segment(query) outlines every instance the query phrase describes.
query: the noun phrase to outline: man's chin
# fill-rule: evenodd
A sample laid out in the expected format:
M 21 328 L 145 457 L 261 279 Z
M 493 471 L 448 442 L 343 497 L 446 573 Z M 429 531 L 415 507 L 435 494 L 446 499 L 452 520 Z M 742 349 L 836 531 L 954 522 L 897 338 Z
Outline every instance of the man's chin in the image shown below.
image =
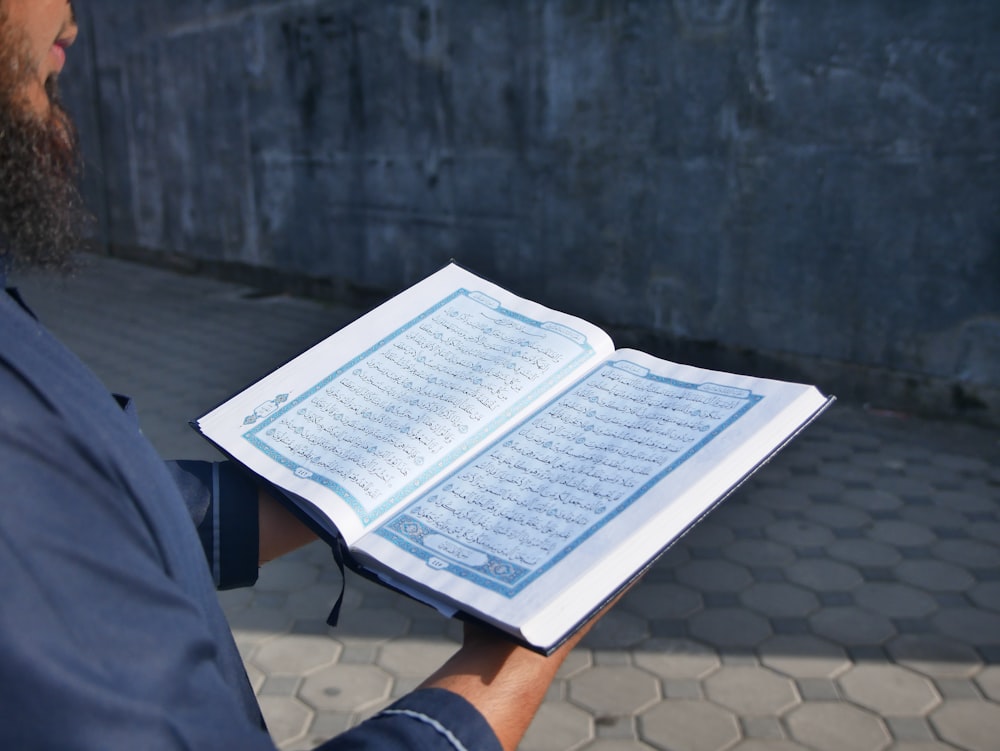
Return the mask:
M 8 267 L 22 268 L 71 269 L 73 253 L 80 247 L 83 231 L 90 221 L 77 186 L 80 162 L 75 131 L 53 88 L 51 92 L 51 111 L 44 121 L 28 113 L 0 91 L 0 254 Z

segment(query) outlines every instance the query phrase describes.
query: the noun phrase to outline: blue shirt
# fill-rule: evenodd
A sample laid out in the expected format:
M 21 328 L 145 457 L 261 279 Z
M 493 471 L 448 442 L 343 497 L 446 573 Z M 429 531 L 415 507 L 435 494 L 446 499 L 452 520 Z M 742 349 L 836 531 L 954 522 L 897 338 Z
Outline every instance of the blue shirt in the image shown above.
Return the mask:
M 33 318 L 14 293 L 0 294 L 0 566 L 0 748 L 125 750 L 190 749 L 273 750 L 240 657 L 214 591 L 216 587 L 251 583 L 256 575 L 256 491 L 253 482 L 229 464 L 164 463 L 143 437 L 127 400 L 113 397 L 81 362 Z M 441 689 L 414 692 L 374 718 L 321 746 L 325 749 L 500 749 L 495 736 L 481 715 L 461 697 Z

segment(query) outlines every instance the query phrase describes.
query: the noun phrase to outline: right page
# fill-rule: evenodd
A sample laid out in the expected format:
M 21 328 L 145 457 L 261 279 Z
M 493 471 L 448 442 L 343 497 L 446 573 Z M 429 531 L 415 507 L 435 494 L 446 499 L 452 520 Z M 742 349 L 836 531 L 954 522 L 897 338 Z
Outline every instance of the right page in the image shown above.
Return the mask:
M 633 350 L 620 350 L 575 386 L 359 542 L 355 553 L 361 559 L 394 569 L 387 577 L 402 586 L 414 587 L 487 620 L 543 650 L 551 648 L 710 509 L 826 405 L 828 400 L 813 387 L 710 371 L 670 363 Z

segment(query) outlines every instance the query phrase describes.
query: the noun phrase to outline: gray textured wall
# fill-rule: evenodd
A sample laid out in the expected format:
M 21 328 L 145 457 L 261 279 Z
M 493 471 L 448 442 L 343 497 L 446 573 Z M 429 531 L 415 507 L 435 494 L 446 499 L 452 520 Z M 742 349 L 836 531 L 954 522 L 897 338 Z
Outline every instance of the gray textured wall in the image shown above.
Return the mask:
M 884 404 L 1000 415 L 1000 4 L 993 0 L 631 0 L 413 0 L 387 3 L 338 0 L 89 0 L 78 7 L 84 34 L 66 81 L 90 160 L 88 191 L 100 215 L 102 236 L 113 249 L 247 263 L 317 277 L 330 277 L 389 293 L 454 259 L 529 296 L 626 330 L 665 351 L 756 353 L 743 364 L 784 363 L 832 388 Z

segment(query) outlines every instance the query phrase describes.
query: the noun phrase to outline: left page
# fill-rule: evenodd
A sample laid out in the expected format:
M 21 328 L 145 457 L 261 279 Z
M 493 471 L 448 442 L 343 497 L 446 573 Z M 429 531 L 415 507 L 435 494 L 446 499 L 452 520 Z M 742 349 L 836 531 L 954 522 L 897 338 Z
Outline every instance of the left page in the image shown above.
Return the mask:
M 560 390 L 562 384 L 573 382 L 614 349 L 608 336 L 596 326 L 518 297 L 454 265 L 449 265 L 320 343 L 196 421 L 196 428 L 233 458 L 292 495 L 319 524 L 352 543 L 426 485 Z

